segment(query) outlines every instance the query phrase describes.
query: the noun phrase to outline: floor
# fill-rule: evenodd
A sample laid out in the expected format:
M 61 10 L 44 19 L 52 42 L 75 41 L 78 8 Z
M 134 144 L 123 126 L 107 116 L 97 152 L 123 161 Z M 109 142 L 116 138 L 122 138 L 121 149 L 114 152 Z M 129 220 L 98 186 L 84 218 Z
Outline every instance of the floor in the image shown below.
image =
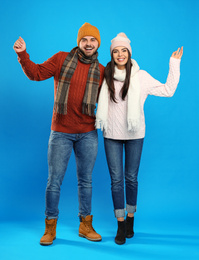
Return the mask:
M 70 225 L 65 222 L 67 221 L 62 219 L 58 221 L 57 232 L 57 237 L 52 246 L 40 246 L 39 240 L 44 230 L 44 225 L 43 221 L 8 221 L 0 222 L 0 260 L 20 260 L 61 259 L 80 259 L 82 260 L 111 258 L 115 260 L 132 258 L 134 260 L 148 259 L 159 260 L 185 259 L 192 260 L 199 259 L 199 234 L 194 225 L 183 226 L 183 230 L 181 223 L 176 223 L 167 228 L 164 223 L 144 223 L 144 225 L 138 222 L 135 231 L 135 235 L 132 239 L 127 239 L 126 244 L 120 246 L 115 244 L 114 240 L 116 224 L 113 219 L 108 222 L 104 221 L 104 225 L 100 225 L 99 221 L 94 224 L 94 228 L 102 235 L 102 242 L 91 242 L 78 236 L 78 220 L 69 221 Z

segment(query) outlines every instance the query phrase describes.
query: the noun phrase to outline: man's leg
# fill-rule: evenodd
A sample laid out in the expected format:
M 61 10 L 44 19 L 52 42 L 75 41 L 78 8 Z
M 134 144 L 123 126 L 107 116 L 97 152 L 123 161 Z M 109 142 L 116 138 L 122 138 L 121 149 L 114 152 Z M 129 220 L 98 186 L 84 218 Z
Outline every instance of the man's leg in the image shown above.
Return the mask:
M 92 241 L 101 241 L 101 236 L 95 232 L 92 226 L 92 222 L 91 209 L 92 185 L 92 173 L 96 159 L 98 147 L 98 140 L 97 131 L 95 130 L 90 132 L 82 134 L 76 135 L 77 140 L 74 145 L 74 150 L 76 159 L 77 169 L 78 188 L 79 208 L 80 222 L 81 220 L 79 231 L 79 235 L 88 239 Z
M 49 173 L 47 186 L 46 191 L 46 209 L 45 213 L 47 219 L 58 218 L 58 216 L 59 212 L 58 207 L 60 196 L 60 190 L 62 183 L 72 151 L 73 145 L 73 141 L 70 135 L 64 133 L 52 131 L 50 136 L 48 150 L 48 161 Z
M 57 220 L 59 212 L 58 207 L 60 196 L 60 188 L 65 174 L 69 159 L 71 155 L 73 145 L 72 136 L 64 133 L 52 131 L 49 139 L 48 152 L 48 162 L 49 170 L 48 181 L 46 191 L 46 208 L 45 212 L 46 216 L 45 225 L 46 223 L 46 229 L 43 237 L 41 238 L 40 243 L 42 245 L 49 245 L 53 243 L 53 241 L 56 237 L 56 228 Z

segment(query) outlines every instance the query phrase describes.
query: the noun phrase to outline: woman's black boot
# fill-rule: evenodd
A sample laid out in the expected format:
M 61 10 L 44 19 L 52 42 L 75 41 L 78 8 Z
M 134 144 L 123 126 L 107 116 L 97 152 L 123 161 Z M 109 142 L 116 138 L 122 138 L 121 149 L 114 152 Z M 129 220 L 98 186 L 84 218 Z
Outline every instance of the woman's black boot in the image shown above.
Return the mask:
M 118 221 L 118 227 L 117 234 L 115 238 L 115 243 L 119 245 L 121 245 L 125 243 L 126 241 L 126 234 L 125 230 L 126 226 L 125 225 L 125 221 Z
M 134 224 L 134 217 L 129 217 L 127 214 L 126 221 L 126 237 L 129 238 L 133 237 L 134 236 L 134 232 L 133 228 Z

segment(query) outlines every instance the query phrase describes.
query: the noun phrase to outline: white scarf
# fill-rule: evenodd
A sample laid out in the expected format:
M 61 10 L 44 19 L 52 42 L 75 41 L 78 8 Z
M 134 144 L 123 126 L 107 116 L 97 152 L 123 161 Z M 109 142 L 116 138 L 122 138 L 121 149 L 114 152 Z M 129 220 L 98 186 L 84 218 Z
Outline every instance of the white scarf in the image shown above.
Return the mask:
M 127 96 L 127 117 L 128 131 L 132 131 L 136 132 L 139 128 L 140 124 L 140 111 L 141 107 L 140 102 L 140 85 L 138 75 L 139 67 L 136 61 L 132 59 L 131 61 L 132 63 L 130 82 L 128 91 Z M 95 127 L 102 130 L 106 131 L 108 127 L 108 105 L 110 97 L 109 91 L 108 90 L 108 86 L 105 79 L 104 80 L 101 89 L 99 97 L 97 110 L 96 117 Z M 124 81 L 126 76 L 126 70 L 119 70 L 115 65 L 115 70 L 114 79 L 118 80 L 119 81 Z

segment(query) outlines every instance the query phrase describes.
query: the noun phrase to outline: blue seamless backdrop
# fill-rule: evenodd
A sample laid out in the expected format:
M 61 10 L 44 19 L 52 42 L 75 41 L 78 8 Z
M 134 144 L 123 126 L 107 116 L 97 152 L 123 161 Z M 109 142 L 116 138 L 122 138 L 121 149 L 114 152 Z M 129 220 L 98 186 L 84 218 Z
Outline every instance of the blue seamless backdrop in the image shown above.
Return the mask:
M 172 98 L 163 98 L 149 96 L 145 104 L 146 128 L 146 134 L 139 174 L 138 209 L 136 214 L 138 230 L 145 223 L 154 223 L 162 227 L 168 222 L 174 226 L 180 223 L 198 231 L 198 219 L 199 213 L 198 196 L 199 169 L 198 150 L 199 145 L 198 130 L 199 122 L 198 118 L 199 112 L 198 104 L 199 94 L 197 79 L 198 63 L 198 18 L 199 2 L 195 0 L 170 0 L 164 1 L 158 0 L 122 1 L 96 1 L 89 3 L 82 1 L 40 1 L 36 0 L 31 2 L 22 0 L 19 2 L 9 1 L 0 3 L 1 45 L 0 58 L 1 62 L 0 111 L 1 122 L 0 127 L 0 181 L 1 185 L 0 196 L 0 221 L 31 220 L 44 219 L 45 191 L 48 171 L 47 160 L 47 149 L 51 123 L 54 90 L 53 85 L 53 78 L 40 82 L 31 81 L 24 75 L 12 46 L 19 36 L 23 37 L 27 45 L 27 51 L 30 55 L 31 60 L 37 63 L 41 63 L 59 51 L 69 51 L 76 46 L 77 31 L 84 22 L 88 22 L 98 27 L 101 34 L 101 45 L 99 49 L 99 61 L 105 66 L 110 59 L 110 41 L 120 32 L 124 32 L 131 39 L 132 57 L 138 62 L 139 66 L 161 82 L 166 82 L 169 66 L 169 59 L 172 53 L 179 47 L 184 46 L 184 53 L 181 64 L 181 75 L 179 84 L 175 94 Z M 102 132 L 99 132 L 99 151 L 93 174 L 93 214 L 99 219 L 113 221 L 113 212 L 110 188 L 110 180 L 104 152 Z M 74 155 L 72 155 L 62 188 L 60 207 L 60 219 L 75 218 L 78 213 L 76 170 Z

